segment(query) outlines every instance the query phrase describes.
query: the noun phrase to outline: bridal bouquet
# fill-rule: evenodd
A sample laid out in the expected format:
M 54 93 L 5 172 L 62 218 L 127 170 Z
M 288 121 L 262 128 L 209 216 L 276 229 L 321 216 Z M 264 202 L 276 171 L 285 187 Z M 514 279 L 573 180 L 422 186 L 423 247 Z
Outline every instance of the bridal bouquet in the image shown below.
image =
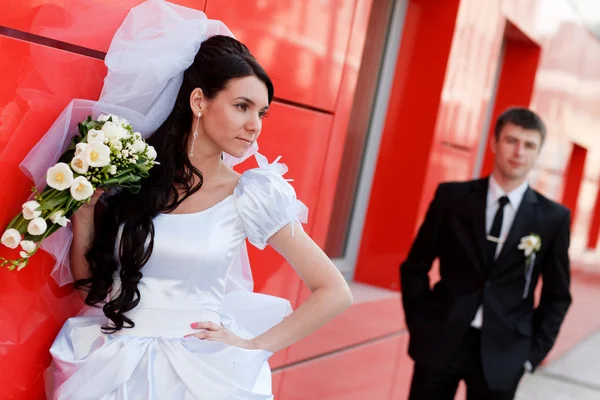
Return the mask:
M 8 266 L 9 270 L 20 270 L 26 266 L 30 257 L 35 254 L 43 240 L 62 227 L 66 226 L 70 217 L 79 207 L 88 202 L 97 188 L 123 187 L 136 194 L 140 189 L 142 179 L 148 177 L 150 169 L 156 164 L 156 151 L 143 140 L 141 134 L 133 131 L 129 122 L 114 115 L 101 115 L 97 121 L 90 116 L 78 125 L 79 135 L 75 136 L 69 146 L 56 165 L 48 169 L 46 176 L 46 186 L 41 193 L 33 187 L 34 197 L 22 205 L 22 211 L 8 225 L 1 238 L 1 243 L 8 248 L 15 249 L 21 246 L 20 259 L 10 260 L 0 257 L 0 266 Z

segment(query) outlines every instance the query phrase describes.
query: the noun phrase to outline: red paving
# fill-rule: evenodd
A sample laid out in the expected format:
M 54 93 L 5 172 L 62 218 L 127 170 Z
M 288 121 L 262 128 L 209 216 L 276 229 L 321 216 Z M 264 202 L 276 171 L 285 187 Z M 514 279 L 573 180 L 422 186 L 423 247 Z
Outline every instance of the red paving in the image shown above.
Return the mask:
M 357 307 L 356 312 L 363 315 L 353 315 L 354 329 L 341 320 L 331 326 L 340 325 L 340 329 L 334 329 L 325 336 L 339 338 L 337 349 L 324 356 L 313 355 L 312 360 L 278 370 L 275 374 L 276 388 L 281 389 L 276 397 L 279 400 L 296 400 L 314 398 L 333 400 L 392 399 L 406 399 L 412 371 L 412 362 L 406 353 L 408 335 L 404 329 L 399 329 L 403 318 L 398 298 L 393 302 L 388 299 L 370 302 L 362 305 L 365 311 Z M 600 329 L 600 321 L 596 311 L 600 306 L 600 273 L 585 273 L 575 269 L 572 275 L 572 285 L 573 303 L 568 313 L 554 348 L 546 359 L 545 363 L 555 360 L 593 332 Z M 373 317 L 380 323 L 384 320 L 389 326 L 379 333 L 393 327 L 384 338 L 361 344 L 356 336 L 363 326 L 369 326 L 368 331 L 373 331 Z M 460 386 L 456 399 L 465 399 L 464 384 Z M 345 349 L 344 342 L 355 342 L 353 346 Z M 393 310 L 393 316 L 381 309 Z M 348 341 L 341 340 L 348 335 Z M 347 333 L 353 330 L 353 335 Z M 357 336 L 364 336 L 364 332 Z

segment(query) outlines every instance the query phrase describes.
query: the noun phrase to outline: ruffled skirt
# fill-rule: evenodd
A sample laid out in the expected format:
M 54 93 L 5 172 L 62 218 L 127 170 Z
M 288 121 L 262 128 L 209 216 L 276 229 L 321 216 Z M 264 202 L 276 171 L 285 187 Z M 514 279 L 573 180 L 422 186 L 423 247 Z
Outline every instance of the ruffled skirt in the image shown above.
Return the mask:
M 234 400 L 269 400 L 273 398 L 271 387 L 271 372 L 267 360 L 273 354 L 264 350 L 248 350 L 212 341 L 201 340 L 194 337 L 182 338 L 187 334 L 195 332 L 189 327 L 192 322 L 208 320 L 218 322 L 237 335 L 247 339 L 257 336 L 279 322 L 292 311 L 288 300 L 260 294 L 240 291 L 226 294 L 220 314 L 209 311 L 181 310 L 135 309 L 129 314 L 136 324 L 135 328 L 122 330 L 114 334 L 102 334 L 100 328 L 107 321 L 103 315 L 83 315 L 69 319 L 64 325 L 50 349 L 54 362 L 47 372 L 48 399 L 63 400 L 143 400 Z

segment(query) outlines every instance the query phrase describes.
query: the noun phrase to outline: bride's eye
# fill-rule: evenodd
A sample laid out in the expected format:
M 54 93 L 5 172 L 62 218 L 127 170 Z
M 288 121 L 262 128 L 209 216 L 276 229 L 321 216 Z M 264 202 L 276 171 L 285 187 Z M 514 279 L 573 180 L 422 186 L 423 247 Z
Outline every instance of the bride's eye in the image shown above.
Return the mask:
M 235 107 L 242 111 L 247 111 L 248 107 L 248 105 L 244 103 L 239 103 L 241 104 L 236 104 Z

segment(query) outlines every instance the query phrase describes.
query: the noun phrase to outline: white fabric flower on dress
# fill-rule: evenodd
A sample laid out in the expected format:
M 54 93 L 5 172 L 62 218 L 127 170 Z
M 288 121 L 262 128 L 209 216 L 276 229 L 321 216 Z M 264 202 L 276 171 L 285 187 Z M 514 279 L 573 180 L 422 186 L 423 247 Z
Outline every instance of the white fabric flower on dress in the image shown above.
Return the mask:
M 14 249 L 18 247 L 21 241 L 21 235 L 19 231 L 15 229 L 7 229 L 3 234 L 1 238 L 1 243 L 5 246 L 11 249 Z
M 46 221 L 42 218 L 41 219 L 40 217 L 32 219 L 28 225 L 27 232 L 32 235 L 37 236 L 41 235 L 45 233 L 47 229 L 47 225 Z
M 80 176 L 75 179 L 70 189 L 71 196 L 78 201 L 82 201 L 87 199 L 93 195 L 94 189 L 90 182 L 84 176 Z
M 65 163 L 61 162 L 52 167 L 48 169 L 47 174 L 46 180 L 48 185 L 54 189 L 61 191 L 66 189 L 70 187 L 73 181 L 73 172 L 69 166 Z
M 40 205 L 37 201 L 32 200 L 23 204 L 22 208 L 23 208 L 22 214 L 23 214 L 24 219 L 29 220 L 31 220 L 40 216 L 43 212 L 37 209 L 41 206 Z

